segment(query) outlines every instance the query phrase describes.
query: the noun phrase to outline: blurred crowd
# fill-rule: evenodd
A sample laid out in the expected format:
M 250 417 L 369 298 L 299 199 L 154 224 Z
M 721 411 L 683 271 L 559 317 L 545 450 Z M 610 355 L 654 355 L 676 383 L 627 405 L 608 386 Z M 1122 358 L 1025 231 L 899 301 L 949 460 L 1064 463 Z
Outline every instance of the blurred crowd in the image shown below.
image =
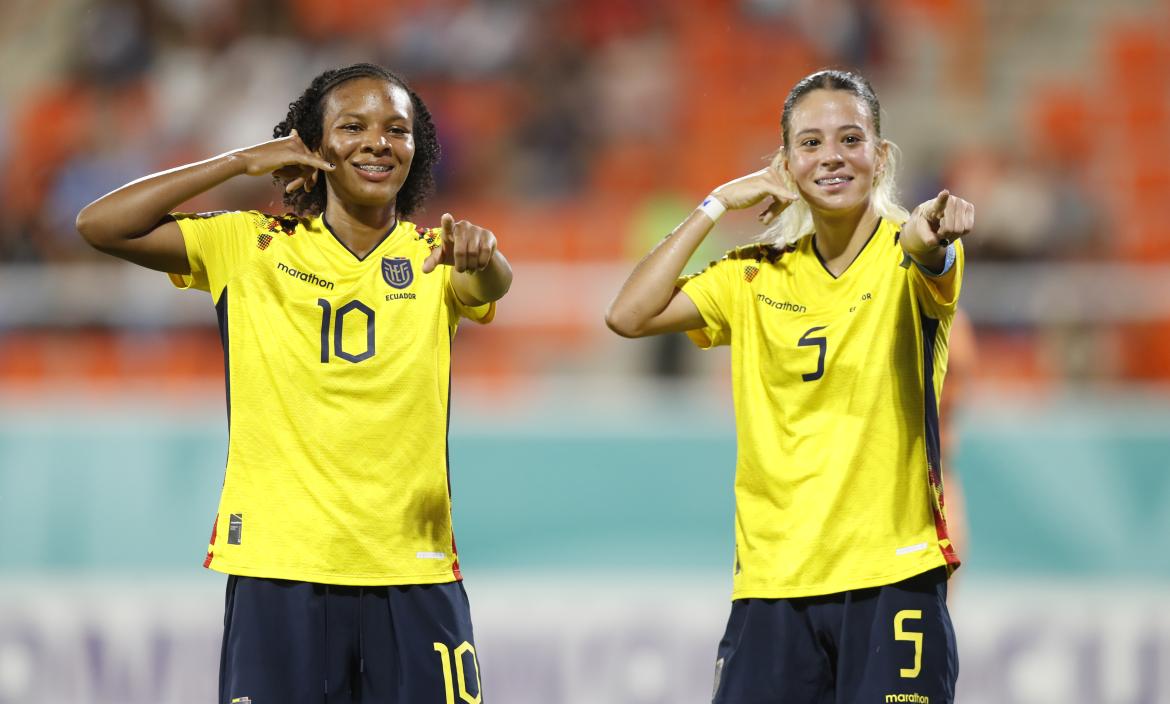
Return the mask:
M 963 8 L 908 0 L 761 0 L 717 1 L 421 0 L 77 0 L 6 3 L 2 16 L 10 56 L 36 32 L 64 37 L 59 55 L 39 54 L 39 64 L 23 67 L 23 82 L 8 78 L 2 108 L 0 261 L 50 261 L 92 256 L 72 232 L 73 215 L 91 199 L 140 175 L 264 140 L 312 76 L 328 67 L 364 60 L 379 61 L 406 76 L 433 107 L 445 152 L 439 177 L 444 202 L 478 198 L 522 202 L 585 199 L 612 194 L 623 200 L 669 191 L 693 200 L 714 183 L 756 166 L 777 146 L 779 105 L 793 80 L 820 66 L 859 68 L 881 89 L 898 78 L 891 47 L 917 12 L 918 22 L 961 30 Z M 980 203 L 981 249 L 992 258 L 1047 256 L 1090 249 L 1099 218 L 1076 171 L 1027 150 L 1026 138 L 947 152 L 915 180 L 904 179 L 907 198 L 918 198 L 944 179 Z M 238 180 L 215 196 L 215 208 L 280 206 L 267 182 Z
M 623 263 L 663 233 L 715 184 L 760 167 L 779 144 L 779 114 L 784 94 L 799 77 L 825 66 L 857 69 L 871 79 L 891 119 L 886 129 L 906 153 L 900 179 L 903 201 L 912 206 L 946 186 L 979 205 L 978 235 L 969 245 L 972 258 L 987 262 L 1170 261 L 1170 226 L 1126 217 L 1137 205 L 1170 196 L 1170 151 L 1164 126 L 1170 114 L 1170 7 L 1149 10 L 1158 21 L 1101 24 L 1096 2 L 980 0 L 301 0 L 12 0 L 0 6 L 0 57 L 8 67 L 0 83 L 0 264 L 97 260 L 72 230 L 74 215 L 88 201 L 139 176 L 265 140 L 312 77 L 323 69 L 359 61 L 377 61 L 404 75 L 432 108 L 444 152 L 438 171 L 439 197 L 428 216 L 454 206 L 508 233 L 510 256 L 542 261 Z M 235 179 L 185 209 L 282 208 L 278 193 L 267 179 Z M 1092 72 L 1043 63 L 1073 41 L 1085 44 Z M 1153 333 L 1170 359 L 1165 322 Z M 1170 379 L 1170 361 L 1155 373 Z M 1091 28 L 1080 37 L 1064 26 Z

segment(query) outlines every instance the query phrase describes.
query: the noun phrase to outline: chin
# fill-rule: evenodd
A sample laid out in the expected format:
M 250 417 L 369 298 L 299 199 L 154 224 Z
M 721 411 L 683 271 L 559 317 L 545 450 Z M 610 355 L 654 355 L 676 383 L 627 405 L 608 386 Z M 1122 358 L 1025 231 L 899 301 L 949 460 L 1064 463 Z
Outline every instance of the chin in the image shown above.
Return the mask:
M 835 197 L 825 198 L 803 194 L 805 199 L 813 209 L 829 213 L 844 213 L 865 207 L 870 201 L 869 194 L 857 196 L 853 194 L 839 194 Z
M 397 185 L 393 187 L 363 188 L 356 192 L 346 194 L 346 200 L 356 205 L 365 206 L 383 206 L 395 201 L 401 188 Z

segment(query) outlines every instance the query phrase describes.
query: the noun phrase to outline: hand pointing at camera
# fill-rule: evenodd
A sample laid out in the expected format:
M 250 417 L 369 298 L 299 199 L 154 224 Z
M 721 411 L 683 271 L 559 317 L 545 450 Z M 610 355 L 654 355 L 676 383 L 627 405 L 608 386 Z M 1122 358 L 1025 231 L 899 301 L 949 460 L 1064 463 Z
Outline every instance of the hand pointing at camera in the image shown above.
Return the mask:
M 904 227 L 900 241 L 905 252 L 919 261 L 930 258 L 931 254 L 970 233 L 974 225 L 974 206 L 966 200 L 952 195 L 945 188 L 936 197 L 921 204 L 916 208 Z
M 477 226 L 465 220 L 455 221 L 451 214 L 445 213 L 441 220 L 442 236 L 441 234 L 442 247 L 434 249 L 424 262 L 422 269 L 424 273 L 430 273 L 440 264 L 452 265 L 456 272 L 478 273 L 488 267 L 497 249 L 497 240 L 491 231 Z

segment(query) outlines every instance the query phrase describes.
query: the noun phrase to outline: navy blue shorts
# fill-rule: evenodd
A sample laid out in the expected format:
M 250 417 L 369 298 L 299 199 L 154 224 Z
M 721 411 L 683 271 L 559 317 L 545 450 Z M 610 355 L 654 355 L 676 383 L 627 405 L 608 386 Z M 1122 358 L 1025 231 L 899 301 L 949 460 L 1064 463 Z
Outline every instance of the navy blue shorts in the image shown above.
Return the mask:
M 734 601 L 726 632 L 718 648 L 713 704 L 883 704 L 887 702 L 922 704 L 952 704 L 959 666 L 955 638 L 946 603 L 946 573 L 943 567 L 894 584 L 822 596 L 786 599 L 743 599 Z
M 232 576 L 228 577 L 220 675 L 220 704 L 295 704 L 308 703 L 417 704 L 421 702 L 481 704 L 479 667 L 473 639 L 468 600 L 462 582 L 428 585 L 380 587 L 355 587 Z

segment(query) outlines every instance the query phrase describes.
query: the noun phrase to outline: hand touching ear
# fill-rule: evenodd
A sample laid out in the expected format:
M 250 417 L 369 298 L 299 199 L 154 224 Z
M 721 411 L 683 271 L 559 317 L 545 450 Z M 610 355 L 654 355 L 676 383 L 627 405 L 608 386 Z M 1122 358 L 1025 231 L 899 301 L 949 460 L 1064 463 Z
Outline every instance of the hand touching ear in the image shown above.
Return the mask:
M 713 190 L 712 195 L 720 201 L 729 209 L 741 209 L 753 206 L 766 199 L 770 199 L 768 206 L 759 214 L 758 219 L 765 225 L 771 224 L 789 204 L 798 199 L 797 195 L 787 189 L 775 168 L 766 168 L 724 184 Z
M 300 188 L 310 191 L 316 183 L 320 171 L 335 171 L 335 165 L 326 161 L 306 147 L 297 132 L 293 130 L 289 135 L 240 150 L 238 154 L 244 158 L 245 174 L 256 176 L 272 173 L 287 181 L 285 191 L 290 193 Z

